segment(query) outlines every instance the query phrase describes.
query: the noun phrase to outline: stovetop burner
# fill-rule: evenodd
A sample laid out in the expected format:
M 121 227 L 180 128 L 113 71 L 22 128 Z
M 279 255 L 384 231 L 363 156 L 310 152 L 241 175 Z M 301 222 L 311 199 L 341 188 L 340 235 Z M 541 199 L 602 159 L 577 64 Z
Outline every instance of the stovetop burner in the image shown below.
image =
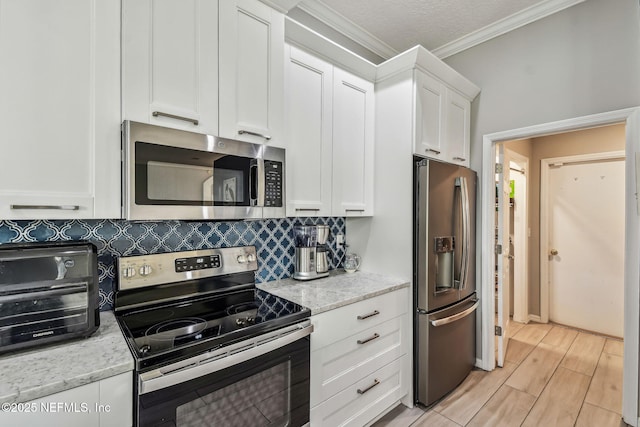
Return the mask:
M 129 312 L 118 317 L 129 343 L 140 366 L 150 366 L 164 360 L 169 360 L 179 354 L 189 354 L 196 351 L 193 347 L 207 346 L 211 348 L 216 348 L 241 338 L 247 338 L 292 323 L 309 316 L 309 310 L 291 302 L 259 290 L 250 289 L 236 292 L 232 294 L 212 296 L 201 300 L 186 303 L 182 302 L 173 306 Z
M 255 259 L 255 247 L 244 247 L 131 257 L 119 262 L 120 280 L 115 302 L 116 315 L 136 361 L 137 371 L 165 364 L 263 334 L 300 321 L 311 316 L 308 309 L 255 288 L 255 275 L 256 264 L 246 263 L 247 258 Z M 136 271 L 145 271 L 147 275 L 143 278 L 135 275 Z

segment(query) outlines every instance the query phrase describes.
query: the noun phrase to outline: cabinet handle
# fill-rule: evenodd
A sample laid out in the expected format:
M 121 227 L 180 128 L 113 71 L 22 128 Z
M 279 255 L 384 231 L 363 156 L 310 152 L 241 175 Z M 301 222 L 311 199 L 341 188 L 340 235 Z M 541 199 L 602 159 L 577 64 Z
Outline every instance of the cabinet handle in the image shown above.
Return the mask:
M 345 209 L 345 212 L 363 212 L 366 210 L 364 209 Z
M 357 318 L 359 320 L 363 320 L 380 314 L 381 313 L 377 310 L 374 310 L 374 311 L 368 314 L 362 315 L 358 315 Z
M 425 149 L 425 152 L 429 153 L 429 152 L 433 153 L 437 155 L 441 154 L 441 151 L 429 148 Z
M 374 383 L 368 387 L 363 390 L 359 389 L 357 389 L 357 393 L 362 395 L 363 394 L 364 394 L 370 390 L 374 387 L 380 384 L 380 382 L 378 379 L 374 379 Z
M 271 139 L 271 136 L 266 135 L 255 132 L 248 131 L 244 130 L 238 130 L 238 134 L 242 135 L 243 134 L 251 135 L 263 138 L 267 140 L 267 141 Z
M 15 210 L 65 210 L 76 211 L 80 210 L 80 205 L 10 205 L 10 209 Z
M 357 340 L 357 343 L 360 344 L 365 344 L 380 337 L 380 335 L 376 333 L 374 333 L 374 335 L 364 340 Z
M 457 156 L 453 157 L 453 160 L 461 161 L 465 162 L 463 161 L 466 161 L 466 158 L 461 157 Z
M 197 126 L 200 122 L 196 119 L 189 118 L 187 117 L 179 116 L 158 111 L 155 111 L 151 114 L 155 117 L 161 116 L 174 119 L 190 122 Z
M 295 208 L 296 211 L 320 211 L 320 208 Z

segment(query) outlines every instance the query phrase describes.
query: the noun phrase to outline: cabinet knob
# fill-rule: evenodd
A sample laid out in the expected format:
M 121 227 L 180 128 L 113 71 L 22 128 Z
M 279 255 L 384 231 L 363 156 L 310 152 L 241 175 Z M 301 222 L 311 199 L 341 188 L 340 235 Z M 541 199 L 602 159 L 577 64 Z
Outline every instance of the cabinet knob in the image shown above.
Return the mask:
M 559 253 L 557 249 L 551 249 L 550 251 L 550 255 L 553 256 L 557 256 Z

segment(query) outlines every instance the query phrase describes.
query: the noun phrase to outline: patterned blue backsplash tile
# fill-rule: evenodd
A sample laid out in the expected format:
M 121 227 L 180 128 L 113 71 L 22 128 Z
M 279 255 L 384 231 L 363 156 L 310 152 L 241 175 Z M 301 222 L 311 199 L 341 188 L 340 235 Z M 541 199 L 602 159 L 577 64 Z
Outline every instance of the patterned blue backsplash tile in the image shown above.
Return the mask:
M 113 293 L 116 283 L 116 261 L 118 257 L 201 249 L 252 245 L 256 247 L 259 268 L 256 273 L 256 282 L 265 282 L 289 277 L 293 274 L 295 249 L 293 239 L 293 226 L 303 224 L 328 225 L 332 228 L 329 243 L 331 252 L 330 269 L 340 267 L 344 254 L 344 249 L 337 249 L 334 236 L 340 233 L 345 234 L 345 220 L 341 217 L 319 218 L 291 218 L 248 221 L 216 222 L 167 221 L 159 222 L 134 222 L 122 220 L 68 220 L 0 221 L 0 243 L 87 240 L 95 244 L 98 249 L 98 265 L 100 280 L 100 310 L 110 310 L 113 306 Z

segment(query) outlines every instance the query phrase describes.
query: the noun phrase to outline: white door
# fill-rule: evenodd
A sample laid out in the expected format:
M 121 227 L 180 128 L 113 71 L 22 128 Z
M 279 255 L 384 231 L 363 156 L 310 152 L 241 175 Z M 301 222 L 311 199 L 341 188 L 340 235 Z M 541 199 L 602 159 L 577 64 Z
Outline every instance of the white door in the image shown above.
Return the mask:
M 498 340 L 498 358 L 497 363 L 500 367 L 504 366 L 504 362 L 509 338 L 508 336 L 510 304 L 510 286 L 509 282 L 510 276 L 509 266 L 510 212 L 509 162 L 505 155 L 503 144 L 498 144 L 498 164 L 503 166 L 496 167 L 497 181 L 497 225 L 496 229 L 497 233 L 497 242 L 498 248 L 496 256 L 496 260 L 497 270 L 496 274 L 498 299 L 497 297 L 497 323 L 496 321 Z
M 625 170 L 623 158 L 549 165 L 548 184 L 549 245 L 548 250 L 549 272 L 549 318 L 554 322 L 619 337 L 623 337 L 624 247 L 624 212 Z

